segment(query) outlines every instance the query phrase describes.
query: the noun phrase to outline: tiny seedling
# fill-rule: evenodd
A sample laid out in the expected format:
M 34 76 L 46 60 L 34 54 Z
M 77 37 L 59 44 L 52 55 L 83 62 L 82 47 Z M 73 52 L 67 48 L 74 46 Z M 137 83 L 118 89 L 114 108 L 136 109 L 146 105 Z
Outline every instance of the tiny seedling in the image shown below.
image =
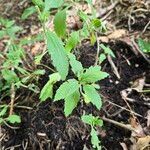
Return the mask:
M 87 124 L 91 126 L 91 131 L 90 132 L 91 138 L 91 142 L 93 146 L 93 148 L 96 148 L 97 150 L 101 150 L 101 148 L 100 143 L 101 143 L 98 136 L 98 131 L 97 133 L 96 128 L 97 126 L 102 127 L 103 125 L 103 121 L 97 117 L 96 117 L 91 114 L 87 115 L 83 115 L 81 118 L 82 121 Z

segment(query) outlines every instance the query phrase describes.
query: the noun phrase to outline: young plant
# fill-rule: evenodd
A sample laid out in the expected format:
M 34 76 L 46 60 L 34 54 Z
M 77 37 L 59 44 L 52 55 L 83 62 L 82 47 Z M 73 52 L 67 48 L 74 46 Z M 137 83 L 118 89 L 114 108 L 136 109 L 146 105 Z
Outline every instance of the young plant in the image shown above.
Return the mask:
M 150 53 L 150 42 L 147 42 L 143 40 L 140 38 L 138 40 L 138 44 L 140 48 L 140 50 L 144 52 L 145 53 Z
M 91 126 L 91 131 L 90 132 L 91 138 L 91 142 L 93 146 L 93 148 L 96 148 L 97 150 L 101 150 L 101 148 L 100 143 L 101 143 L 98 136 L 98 131 L 97 133 L 96 128 L 97 126 L 102 127 L 103 126 L 103 122 L 100 118 L 99 120 L 99 117 L 96 117 L 91 114 L 87 115 L 83 115 L 81 118 L 82 121 L 87 124 Z

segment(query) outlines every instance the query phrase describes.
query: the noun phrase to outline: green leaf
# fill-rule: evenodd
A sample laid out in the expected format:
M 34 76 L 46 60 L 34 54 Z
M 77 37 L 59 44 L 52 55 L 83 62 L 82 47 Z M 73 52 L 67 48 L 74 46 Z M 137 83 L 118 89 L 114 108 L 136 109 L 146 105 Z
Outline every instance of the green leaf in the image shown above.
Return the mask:
M 62 80 L 65 80 L 68 73 L 69 63 L 67 58 L 67 54 L 64 47 L 62 42 L 57 36 L 55 33 L 48 31 L 46 32 L 47 42 L 48 51 L 51 56 L 52 62 L 53 60 L 53 65 L 54 65 L 61 76 Z
M 87 115 L 82 115 L 81 119 L 82 119 L 83 122 L 92 126 L 93 124 L 93 115 L 91 114 Z
M 77 80 L 73 79 L 71 79 L 67 81 L 62 84 L 61 85 L 57 91 L 56 92 L 54 100 L 56 101 L 67 98 L 67 97 L 71 95 L 76 91 L 79 89 L 79 85 Z
M 54 19 L 54 28 L 56 33 L 59 37 L 64 38 L 66 34 L 66 10 L 61 10 L 63 11 L 58 11 L 55 16 Z
M 3 77 L 8 83 L 17 82 L 19 81 L 19 79 L 14 71 L 9 70 L 5 69 L 2 70 L 2 75 Z
M 37 75 L 44 75 L 45 74 L 45 70 L 43 69 L 39 69 L 35 70 L 32 74 Z
M 83 122 L 92 126 L 100 126 L 100 128 L 103 124 L 103 121 L 96 116 L 96 117 L 91 114 L 87 115 L 83 115 L 81 118 Z
M 96 41 L 96 37 L 94 33 L 95 32 L 92 32 L 90 37 L 91 45 L 94 45 Z
M 5 115 L 7 111 L 8 107 L 6 104 L 0 112 L 0 117 Z
M 0 39 L 5 38 L 3 37 L 7 34 L 5 30 L 1 30 L 0 33 Z
M 73 73 L 76 75 L 77 75 L 82 72 L 80 71 L 83 71 L 83 68 L 81 62 L 77 61 L 75 55 L 71 53 L 68 54 L 70 64 L 72 68 Z
M 92 25 L 96 28 L 102 27 L 101 26 L 101 20 L 96 18 L 97 19 L 93 19 L 92 21 Z
M 82 73 L 79 78 L 81 82 L 86 83 L 92 83 L 103 79 L 107 77 L 108 77 L 109 74 L 105 72 L 100 71 L 101 68 L 98 66 L 92 66 L 88 69 L 86 69 L 85 73 Z
M 150 42 L 147 42 L 143 40 L 140 38 L 138 40 L 138 44 L 141 50 L 146 53 L 150 53 Z
M 32 2 L 33 4 L 39 6 L 37 7 L 43 8 L 44 7 L 44 3 L 43 0 L 32 0 Z
M 15 123 L 21 123 L 21 119 L 20 116 L 16 115 L 11 115 L 7 118 L 7 122 L 8 120 L 9 122 L 14 124 Z
M 46 99 L 50 97 L 51 99 L 53 95 L 53 83 L 52 85 L 50 81 L 48 81 L 45 85 L 41 91 L 40 95 L 40 99 L 42 102 L 46 100 Z
M 44 101 L 48 98 L 52 98 L 53 96 L 53 85 L 62 78 L 60 76 L 58 73 L 54 73 L 49 76 L 49 80 L 45 85 L 41 91 L 40 96 L 40 100 L 43 101 Z
M 106 55 L 102 53 L 102 55 L 101 53 L 99 57 L 99 61 L 100 65 L 106 58 Z
M 68 40 L 67 40 L 65 48 L 67 52 L 71 52 L 72 49 L 76 47 L 80 39 L 79 36 L 79 32 L 77 31 L 73 32 L 70 34 L 70 36 Z
M 45 0 L 45 10 L 48 10 L 52 8 L 59 8 L 64 2 L 64 0 Z
M 0 124 L 4 123 L 3 122 L 3 118 L 0 118 Z
M 92 85 L 84 85 L 83 88 L 84 91 L 91 103 L 97 107 L 97 109 L 100 109 L 102 105 L 102 103 L 101 98 L 99 94 L 96 90 Z
M 115 56 L 112 50 L 107 46 L 107 48 L 104 44 L 100 44 L 100 47 L 104 50 L 105 54 L 107 54 L 115 58 Z
M 76 91 L 67 97 L 65 99 L 65 105 L 64 112 L 66 117 L 70 115 L 75 107 L 76 107 L 78 103 L 80 98 L 80 94 L 78 90 Z
M 92 127 L 91 131 L 90 135 L 91 133 L 91 142 L 94 148 L 98 148 L 96 149 L 101 150 L 100 141 L 98 137 L 97 131 Z
M 25 9 L 21 17 L 21 19 L 25 20 L 26 19 L 31 15 L 36 12 L 36 8 L 33 6 L 30 7 Z

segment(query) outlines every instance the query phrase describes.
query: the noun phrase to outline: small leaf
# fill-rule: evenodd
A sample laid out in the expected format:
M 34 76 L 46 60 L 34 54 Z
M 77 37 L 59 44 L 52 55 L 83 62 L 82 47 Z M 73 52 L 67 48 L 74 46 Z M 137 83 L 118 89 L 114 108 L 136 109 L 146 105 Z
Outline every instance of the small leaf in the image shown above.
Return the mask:
M 66 117 L 70 115 L 75 107 L 76 107 L 78 103 L 80 98 L 80 94 L 78 90 L 76 91 L 72 94 L 65 98 L 65 106 L 64 110 L 65 114 Z
M 66 34 L 66 10 L 61 10 L 63 11 L 58 11 L 55 16 L 54 19 L 54 28 L 56 33 L 59 37 L 64 38 Z
M 68 54 L 70 64 L 72 68 L 73 73 L 76 75 L 77 75 L 82 72 L 80 71 L 83 71 L 83 68 L 81 62 L 77 61 L 75 55 L 71 53 Z
M 46 99 L 50 97 L 51 99 L 53 96 L 53 86 L 58 80 L 59 82 L 61 78 L 59 74 L 60 73 L 54 73 L 49 76 L 49 80 L 45 85 L 41 91 L 40 96 L 41 101 L 45 101 Z
M 3 69 L 2 71 L 2 75 L 3 77 L 8 83 L 17 82 L 19 81 L 19 79 L 14 71 Z
M 44 75 L 45 74 L 45 70 L 43 69 L 39 69 L 35 70 L 32 74 L 37 75 Z
M 48 10 L 52 8 L 59 8 L 64 2 L 64 0 L 45 0 L 45 10 Z
M 50 79 L 45 85 L 41 91 L 40 95 L 40 99 L 41 101 L 45 101 L 46 99 L 50 97 L 51 99 L 53 95 L 53 84 L 51 84 Z
M 80 39 L 79 36 L 79 32 L 77 31 L 73 32 L 70 34 L 70 36 L 68 40 L 67 40 L 65 48 L 67 52 L 71 52 L 72 49 L 76 47 Z
M 86 69 L 86 72 L 81 74 L 79 78 L 81 82 L 86 83 L 92 83 L 103 79 L 107 77 L 108 77 L 109 74 L 105 72 L 100 71 L 101 68 L 98 66 L 92 66 L 88 69 Z
M 102 105 L 101 97 L 100 96 L 96 90 L 92 85 L 85 85 L 84 84 L 83 89 L 85 93 L 89 99 L 91 103 L 97 107 L 97 109 L 100 109 Z
M 100 47 L 104 50 L 105 54 L 107 54 L 115 58 L 115 56 L 113 52 L 110 48 L 105 46 L 104 44 L 100 44 Z
M 22 13 L 21 19 L 25 20 L 26 19 L 31 15 L 36 12 L 36 8 L 33 6 L 30 7 L 24 10 L 23 15 Z
M 93 47 L 96 41 L 96 37 L 94 33 L 92 32 L 90 37 L 91 45 L 93 45 Z
M 97 19 L 94 19 L 93 18 L 92 23 L 95 28 L 97 28 L 101 27 L 101 20 L 96 18 Z
M 3 122 L 3 118 L 0 118 L 0 124 L 4 123 Z
M 52 62 L 53 60 L 53 65 L 54 65 L 61 76 L 62 80 L 65 80 L 67 75 L 68 75 L 69 63 L 67 58 L 67 54 L 64 47 L 63 48 L 63 44 L 62 42 L 57 36 L 55 33 L 48 31 L 46 33 L 47 43 L 48 51 L 51 56 Z
M 37 7 L 43 8 L 44 7 L 44 3 L 43 0 L 32 0 L 32 2 L 33 4 L 39 6 Z
M 73 79 L 71 79 L 67 81 L 62 84 L 61 85 L 57 91 L 56 90 L 56 94 L 54 100 L 56 101 L 67 98 L 67 97 L 71 95 L 76 91 L 79 89 L 79 85 L 77 80 Z
M 81 118 L 83 122 L 92 126 L 93 124 L 93 119 L 94 119 L 92 114 L 88 114 L 90 115 L 83 115 Z
M 99 145 L 100 143 L 100 139 L 99 141 L 98 135 L 95 129 L 92 127 L 91 132 L 91 142 L 94 148 L 98 148 L 96 149 L 101 150 L 101 146 Z
M 6 104 L 0 112 L 0 117 L 5 115 L 7 111 L 8 107 Z
M 102 53 L 101 55 L 100 53 L 99 62 L 100 64 L 106 59 L 106 55 Z
M 150 42 L 147 42 L 143 40 L 140 38 L 138 40 L 138 44 L 141 50 L 146 53 L 150 53 Z
M 21 123 L 21 121 L 20 116 L 16 115 L 11 115 L 7 118 L 7 122 L 8 120 L 9 122 L 14 124 L 15 123 Z

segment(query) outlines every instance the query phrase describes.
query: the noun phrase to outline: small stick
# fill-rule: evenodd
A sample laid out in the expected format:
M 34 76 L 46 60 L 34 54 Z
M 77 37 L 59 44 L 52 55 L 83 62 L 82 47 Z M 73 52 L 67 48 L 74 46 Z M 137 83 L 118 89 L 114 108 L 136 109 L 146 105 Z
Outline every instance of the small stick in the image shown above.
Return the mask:
M 100 118 L 105 121 L 113 124 L 125 129 L 136 132 L 138 132 L 134 129 L 136 128 L 133 128 L 129 125 L 124 124 L 111 119 L 104 117 Z
M 114 73 L 117 77 L 119 80 L 121 78 L 116 66 L 115 65 L 110 55 L 108 55 L 107 58 L 110 64 L 113 69 Z
M 12 115 L 13 114 L 13 110 L 15 98 L 15 86 L 13 82 L 12 81 L 11 87 L 11 91 L 10 89 L 11 95 L 11 99 L 10 108 L 9 115 Z M 12 68 L 12 72 L 14 69 L 15 68 Z
M 100 47 L 99 40 L 98 39 L 97 34 L 96 32 L 97 45 L 97 51 L 95 64 L 96 66 L 98 63 L 99 55 L 100 51 Z

